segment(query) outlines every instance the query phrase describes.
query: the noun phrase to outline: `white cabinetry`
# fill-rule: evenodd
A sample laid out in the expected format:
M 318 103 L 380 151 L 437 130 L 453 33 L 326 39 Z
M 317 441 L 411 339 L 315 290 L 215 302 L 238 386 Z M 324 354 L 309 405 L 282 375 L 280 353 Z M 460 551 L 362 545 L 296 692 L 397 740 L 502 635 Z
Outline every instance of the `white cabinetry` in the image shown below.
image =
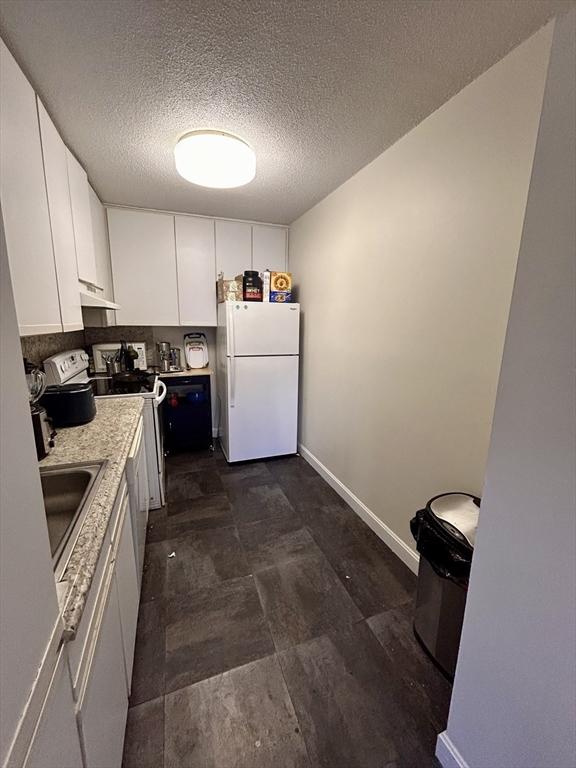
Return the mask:
M 95 633 L 87 679 L 79 701 L 79 719 L 87 768 L 120 768 L 121 763 L 128 704 L 118 595 L 115 583 L 114 564 L 111 562 L 106 597 Z
M 85 758 L 85 768 L 120 768 L 133 663 L 139 596 L 128 488 L 127 482 L 123 478 L 115 501 L 105 540 L 76 637 L 68 646 L 71 662 L 72 680 L 75 692 L 78 720 Z
M 287 232 L 285 228 L 262 224 L 252 224 L 236 221 L 216 220 L 215 224 L 216 242 L 216 267 L 217 273 L 223 272 L 226 279 L 231 279 L 249 269 L 261 272 L 267 268 L 273 271 L 285 271 L 287 267 Z
M 117 322 L 121 325 L 158 325 L 171 326 L 179 324 L 174 224 L 173 215 L 124 209 L 109 208 L 108 221 L 115 299 L 122 307 L 117 312 Z
M 35 93 L 3 42 L 0 39 L 0 197 L 11 276 L 19 327 L 21 335 L 58 332 L 62 330 L 55 263 L 52 242 Z
M 46 768 L 46 766 L 64 766 L 68 768 L 82 768 L 83 764 L 77 723 L 74 711 L 74 706 L 66 646 L 60 652 L 56 668 L 37 723 L 23 768 Z
M 122 517 L 116 561 L 116 583 L 119 604 L 125 667 L 127 692 L 130 694 L 139 601 L 139 589 L 133 543 L 133 535 L 129 505 L 131 501 L 127 496 L 123 503 L 120 513 Z
M 251 269 L 252 261 L 252 227 L 249 223 L 234 221 L 216 220 L 215 225 L 216 249 L 216 267 L 217 273 L 223 272 L 225 279 L 232 279 L 246 270 Z
M 283 228 L 264 225 L 253 225 L 252 230 L 252 269 L 261 272 L 267 269 L 271 271 L 286 271 L 287 267 L 287 230 Z
M 139 586 L 141 582 L 149 506 L 150 500 L 147 466 L 147 455 L 146 434 L 144 427 L 143 420 L 140 421 L 127 461 L 126 470 L 130 500 L 133 539 L 134 543 L 134 553 Z
M 176 253 L 177 261 L 179 314 L 180 324 L 187 326 L 213 326 L 217 325 L 215 289 L 216 269 L 214 221 L 211 219 L 187 216 L 175 216 Z
M 38 99 L 38 109 L 46 186 L 59 297 L 62 331 L 69 331 L 83 329 L 83 322 L 79 291 L 74 232 L 67 169 L 67 150 L 58 132 L 41 102 Z
M 80 280 L 101 288 L 98 281 L 90 205 L 88 179 L 85 171 L 69 150 L 67 150 L 67 163 L 71 205 L 75 240 L 78 275 Z
M 107 300 L 114 301 L 114 293 L 106 210 L 94 190 L 89 185 L 89 193 L 96 265 L 98 285 L 102 286 L 102 293 L 98 295 Z M 108 327 L 116 325 L 116 311 L 84 306 L 83 311 L 84 324 L 88 327 Z
M 108 225 L 115 301 L 122 307 L 115 313 L 118 325 L 151 325 L 204 327 L 217 325 L 216 278 L 221 271 L 228 280 L 248 269 L 282 271 L 287 270 L 287 229 L 280 227 L 242 222 L 119 208 L 108 208 Z

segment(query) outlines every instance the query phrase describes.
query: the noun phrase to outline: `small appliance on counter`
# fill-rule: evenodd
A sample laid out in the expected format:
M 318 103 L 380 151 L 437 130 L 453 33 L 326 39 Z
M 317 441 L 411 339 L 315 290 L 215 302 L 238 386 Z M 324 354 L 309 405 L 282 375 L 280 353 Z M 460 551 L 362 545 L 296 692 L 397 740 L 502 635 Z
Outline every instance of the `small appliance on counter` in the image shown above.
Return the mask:
M 45 408 L 36 402 L 41 398 L 46 388 L 46 378 L 44 373 L 25 361 L 26 377 L 29 393 L 29 398 L 34 435 L 38 460 L 45 458 L 54 445 L 54 439 L 56 432 L 54 431 Z
M 200 332 L 185 334 L 184 339 L 186 363 L 189 369 L 207 368 L 209 362 L 208 353 L 208 347 L 206 335 Z
M 47 386 L 40 400 L 55 427 L 68 427 L 81 425 L 92 421 L 96 414 L 96 407 L 92 385 L 88 381 Z
M 172 348 L 170 342 L 157 342 L 157 348 L 159 360 L 160 368 L 160 372 L 165 373 L 170 372 L 172 361 L 171 350 Z

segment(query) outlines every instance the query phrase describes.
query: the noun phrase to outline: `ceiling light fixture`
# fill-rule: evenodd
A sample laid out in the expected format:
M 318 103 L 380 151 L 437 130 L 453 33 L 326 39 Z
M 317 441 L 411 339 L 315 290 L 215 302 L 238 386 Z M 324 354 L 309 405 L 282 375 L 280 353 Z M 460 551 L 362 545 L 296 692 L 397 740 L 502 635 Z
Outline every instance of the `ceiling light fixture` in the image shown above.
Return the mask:
M 180 138 L 174 150 L 176 169 L 183 178 L 196 185 L 214 188 L 233 188 L 247 184 L 255 177 L 256 167 L 256 160 L 254 151 L 245 141 L 229 133 L 215 130 L 198 130 L 186 134 Z

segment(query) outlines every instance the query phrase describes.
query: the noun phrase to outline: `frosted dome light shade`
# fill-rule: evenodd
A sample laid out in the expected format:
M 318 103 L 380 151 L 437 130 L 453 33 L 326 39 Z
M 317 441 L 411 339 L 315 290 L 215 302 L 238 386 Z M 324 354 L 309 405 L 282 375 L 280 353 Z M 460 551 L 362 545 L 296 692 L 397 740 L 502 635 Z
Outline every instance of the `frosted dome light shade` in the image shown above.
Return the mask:
M 247 184 L 255 177 L 256 169 L 255 153 L 248 144 L 236 136 L 218 131 L 209 131 L 205 130 L 188 133 L 179 140 L 174 149 L 176 169 L 183 178 L 196 185 L 214 188 L 232 188 Z

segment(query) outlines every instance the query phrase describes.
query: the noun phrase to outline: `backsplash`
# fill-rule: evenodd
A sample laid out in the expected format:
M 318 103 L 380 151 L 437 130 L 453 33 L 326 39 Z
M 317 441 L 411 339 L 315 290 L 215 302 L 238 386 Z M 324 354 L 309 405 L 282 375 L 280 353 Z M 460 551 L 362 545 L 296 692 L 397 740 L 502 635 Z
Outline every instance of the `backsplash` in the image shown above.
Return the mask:
M 185 334 L 196 331 L 203 331 L 207 336 L 211 364 L 214 365 L 215 345 L 215 328 L 160 327 L 144 326 L 114 326 L 105 328 L 93 327 L 86 328 L 82 331 L 64 332 L 56 334 L 46 334 L 21 337 L 22 355 L 32 362 L 39 365 L 44 359 L 60 352 L 76 348 L 84 348 L 91 352 L 90 348 L 92 344 L 124 341 L 142 342 L 146 344 L 148 365 L 158 364 L 156 353 L 156 343 L 160 341 L 169 341 L 172 346 L 178 346 L 183 350 L 183 339 Z
M 21 337 L 21 341 L 22 355 L 30 361 L 38 365 L 44 360 L 49 357 L 60 352 L 70 349 L 85 347 L 85 338 L 84 331 L 70 331 L 53 334 L 34 335 Z
M 90 327 L 84 329 L 85 345 L 88 347 L 94 344 L 117 342 L 124 340 L 130 342 L 142 342 L 146 343 L 147 359 L 148 366 L 155 364 L 155 359 L 154 328 L 150 326 L 112 326 L 110 327 Z

